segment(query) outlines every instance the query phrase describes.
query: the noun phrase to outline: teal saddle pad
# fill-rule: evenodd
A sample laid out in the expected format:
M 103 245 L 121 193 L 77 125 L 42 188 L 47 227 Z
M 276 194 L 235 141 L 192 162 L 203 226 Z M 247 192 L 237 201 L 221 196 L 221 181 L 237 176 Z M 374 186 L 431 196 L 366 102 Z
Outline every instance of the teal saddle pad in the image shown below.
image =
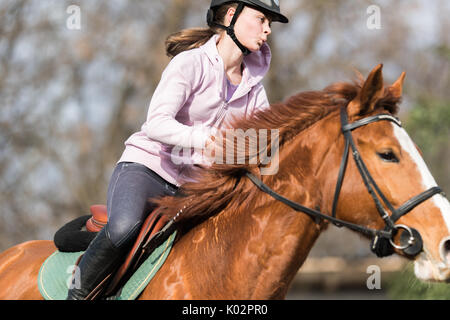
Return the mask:
M 56 251 L 46 259 L 40 269 L 38 277 L 38 285 L 41 295 L 47 300 L 62 300 L 66 299 L 68 290 L 72 277 L 72 273 L 75 267 L 76 261 L 83 252 L 77 252 L 71 253 Z M 173 245 L 176 234 L 176 230 L 166 241 L 154 250 L 151 254 L 140 266 L 126 283 L 122 289 L 119 295 L 114 298 L 117 300 L 133 300 L 137 298 L 157 272 L 163 264 L 168 256 Z

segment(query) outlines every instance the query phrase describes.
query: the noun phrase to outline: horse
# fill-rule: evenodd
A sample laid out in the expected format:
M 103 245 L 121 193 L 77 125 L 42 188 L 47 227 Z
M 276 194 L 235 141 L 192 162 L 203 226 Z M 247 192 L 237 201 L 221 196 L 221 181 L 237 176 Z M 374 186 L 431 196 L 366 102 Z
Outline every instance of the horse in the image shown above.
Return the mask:
M 259 160 L 254 163 L 225 164 L 214 163 L 207 167 L 195 167 L 196 180 L 183 185 L 184 197 L 166 197 L 158 200 L 159 210 L 181 226 L 182 235 L 175 243 L 165 263 L 140 295 L 139 299 L 283 299 L 297 273 L 320 234 L 332 223 L 360 233 L 371 241 L 371 248 L 380 256 L 396 254 L 415 262 L 415 277 L 425 281 L 450 282 L 450 204 L 430 173 L 417 147 L 397 119 L 405 72 L 390 87 L 383 84 L 382 65 L 377 65 L 365 80 L 360 74 L 357 81 L 335 83 L 320 91 L 302 92 L 233 123 L 234 128 L 250 129 L 275 128 L 279 130 L 278 148 L 270 147 L 270 152 L 278 152 L 278 171 L 273 174 L 262 175 L 261 170 L 266 164 Z M 55 249 L 53 241 L 29 241 L 6 250 L 0 256 L 0 299 L 42 299 L 37 286 L 37 277 L 40 266 Z

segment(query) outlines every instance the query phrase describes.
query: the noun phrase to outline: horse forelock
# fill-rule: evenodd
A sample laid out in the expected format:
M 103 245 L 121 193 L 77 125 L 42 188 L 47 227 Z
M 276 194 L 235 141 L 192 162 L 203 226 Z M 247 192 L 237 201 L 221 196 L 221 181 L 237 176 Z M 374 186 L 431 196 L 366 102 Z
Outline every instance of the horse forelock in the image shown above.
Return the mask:
M 259 190 L 248 183 L 248 179 L 243 179 L 247 171 L 257 173 L 261 165 L 259 161 L 255 164 L 214 164 L 209 167 L 194 167 L 192 171 L 195 182 L 186 183 L 181 188 L 182 197 L 167 197 L 157 200 L 161 212 L 171 218 L 179 213 L 179 220 L 188 220 L 194 218 L 202 220 L 215 215 L 229 206 L 236 210 L 250 199 L 256 199 L 255 194 Z M 283 102 L 274 103 L 268 108 L 257 112 L 249 117 L 241 119 L 235 119 L 231 125 L 232 128 L 239 128 L 243 130 L 254 129 L 257 134 L 259 129 L 269 130 L 274 129 L 279 129 L 279 148 L 282 149 L 285 143 L 295 138 L 302 132 L 331 113 L 337 111 L 340 107 L 345 106 L 360 94 L 363 81 L 353 83 L 345 82 L 334 83 L 321 91 L 311 91 L 301 92 L 292 96 Z M 396 98 L 386 87 L 383 95 L 376 103 L 376 109 L 383 109 L 394 115 L 398 113 L 400 98 Z M 270 142 L 268 148 L 270 152 Z

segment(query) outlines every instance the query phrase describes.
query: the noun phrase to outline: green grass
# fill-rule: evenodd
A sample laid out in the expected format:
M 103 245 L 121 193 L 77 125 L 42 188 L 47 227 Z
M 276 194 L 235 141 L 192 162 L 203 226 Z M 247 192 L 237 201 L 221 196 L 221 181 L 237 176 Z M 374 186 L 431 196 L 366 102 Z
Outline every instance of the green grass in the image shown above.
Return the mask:
M 406 268 L 391 279 L 387 285 L 387 294 L 390 299 L 401 300 L 450 300 L 450 283 L 426 283 L 416 278 L 413 269 L 413 265 L 411 262 Z

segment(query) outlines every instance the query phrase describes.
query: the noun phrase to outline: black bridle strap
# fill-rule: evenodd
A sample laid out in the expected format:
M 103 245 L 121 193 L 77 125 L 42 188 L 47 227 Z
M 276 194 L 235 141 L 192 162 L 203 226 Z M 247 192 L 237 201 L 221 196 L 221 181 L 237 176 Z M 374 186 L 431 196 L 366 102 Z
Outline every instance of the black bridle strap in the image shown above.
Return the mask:
M 351 147 L 354 160 L 366 187 L 374 202 L 381 217 L 390 228 L 394 228 L 394 223 L 389 218 L 388 214 L 381 203 L 380 198 L 392 213 L 395 210 L 387 199 L 371 176 L 367 168 L 358 151 L 351 132 L 355 129 L 380 120 L 389 120 L 396 119 L 391 116 L 382 114 L 366 118 L 355 122 L 350 125 L 348 123 L 348 117 L 345 108 L 341 108 L 341 117 L 342 131 L 346 141 L 348 141 Z
M 303 212 L 309 215 L 313 218 L 318 218 L 329 221 L 339 227 L 343 226 L 355 231 L 378 238 L 391 239 L 396 229 L 395 222 L 402 216 L 409 212 L 418 205 L 435 195 L 439 193 L 443 193 L 441 188 L 437 186 L 430 189 L 409 200 L 396 210 L 384 195 L 370 174 L 359 153 L 353 140 L 351 132 L 355 129 L 377 121 L 387 120 L 401 126 L 401 122 L 396 118 L 388 114 L 381 114 L 359 120 L 349 124 L 347 114 L 345 108 L 341 108 L 341 117 L 342 131 L 346 140 L 345 148 L 339 171 L 333 202 L 332 215 L 330 216 L 313 209 L 301 205 L 282 196 L 274 191 L 250 172 L 245 173 L 247 176 L 259 189 L 294 209 L 294 210 Z M 384 230 L 377 230 L 368 228 L 336 218 L 337 205 L 348 161 L 348 156 L 350 146 L 357 167 L 368 191 L 372 197 L 379 212 L 386 225 Z M 382 200 L 391 212 L 391 216 L 387 213 L 378 197 Z
M 336 214 L 337 206 L 341 189 L 342 188 L 343 180 L 347 166 L 349 150 L 349 145 L 350 145 L 348 140 L 345 140 L 345 145 L 344 152 L 341 163 L 338 175 L 334 196 L 332 210 L 332 217 L 336 219 Z M 337 224 L 336 225 L 336 226 L 341 227 L 341 225 Z
M 437 186 L 431 188 L 425 191 L 411 199 L 397 209 L 396 210 L 382 192 L 370 174 L 356 147 L 352 136 L 351 131 L 374 122 L 384 120 L 390 121 L 401 127 L 402 125 L 398 119 L 388 114 L 380 114 L 362 119 L 349 124 L 348 121 L 348 117 L 345 108 L 341 108 L 341 113 L 342 131 L 346 139 L 350 143 L 355 161 L 366 186 L 375 203 L 376 206 L 381 216 L 385 221 L 388 228 L 394 228 L 396 221 L 409 212 L 418 205 L 435 195 L 443 192 L 441 188 Z M 379 196 L 391 213 L 390 217 L 378 198 Z M 372 185 L 376 192 L 372 189 Z
M 437 194 L 442 194 L 443 190 L 439 187 L 435 186 L 414 197 L 406 202 L 402 205 L 392 214 L 391 219 L 395 222 L 407 213 L 423 202 Z
M 383 120 L 385 120 L 393 122 L 399 126 L 399 127 L 403 127 L 401 121 L 397 118 L 389 114 L 380 114 L 373 116 L 361 119 L 352 123 L 348 123 L 348 117 L 346 111 L 345 113 L 345 109 L 341 109 L 341 120 L 343 116 L 345 120 L 342 122 L 346 123 L 342 126 L 342 130 L 343 132 L 352 131 L 360 127 L 365 126 L 371 123 L 376 122 Z
M 286 198 L 272 190 L 272 189 L 265 184 L 258 178 L 248 171 L 246 174 L 249 179 L 262 191 L 268 194 L 272 197 L 281 202 L 287 205 L 293 209 L 307 214 L 312 218 L 318 218 L 326 220 L 331 222 L 336 225 L 340 226 L 344 226 L 352 230 L 357 231 L 370 236 L 378 236 L 384 238 L 389 238 L 393 235 L 390 231 L 370 229 L 362 226 L 341 220 L 322 213 L 318 211 L 304 206 Z
M 357 163 L 358 168 L 364 168 L 360 173 L 370 194 L 375 194 L 370 186 L 373 185 L 376 191 L 379 192 L 380 196 L 385 203 L 389 206 L 390 204 L 381 192 L 376 184 L 368 173 L 368 171 L 357 150 L 352 138 L 351 131 L 357 128 L 382 120 L 388 120 L 393 122 L 400 126 L 401 126 L 401 121 L 388 114 L 381 114 L 356 121 L 350 124 L 348 122 L 348 117 L 344 109 L 341 109 L 341 121 L 342 129 L 345 139 L 345 148 L 338 176 L 334 197 L 332 211 L 332 216 L 336 217 L 337 204 L 344 177 L 348 159 L 349 147 L 351 144 L 354 158 Z M 376 195 L 371 197 L 373 197 L 379 211 L 383 208 Z M 391 206 L 389 209 L 395 210 Z M 382 217 L 386 217 L 385 213 Z

